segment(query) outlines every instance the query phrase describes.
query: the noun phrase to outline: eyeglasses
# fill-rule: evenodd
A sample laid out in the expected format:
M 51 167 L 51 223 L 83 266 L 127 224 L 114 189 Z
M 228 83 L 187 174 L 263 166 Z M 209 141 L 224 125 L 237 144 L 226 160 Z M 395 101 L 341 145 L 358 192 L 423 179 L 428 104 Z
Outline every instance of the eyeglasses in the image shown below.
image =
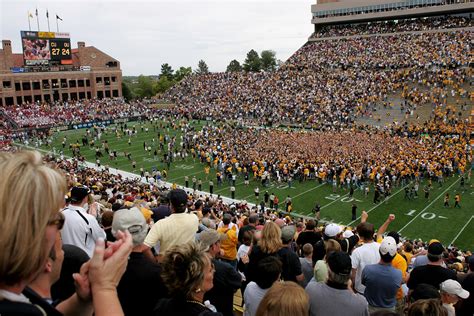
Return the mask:
M 56 225 L 58 229 L 59 230 L 61 230 L 63 228 L 65 220 L 65 218 L 62 212 L 56 212 L 52 218 L 48 221 L 48 225 Z

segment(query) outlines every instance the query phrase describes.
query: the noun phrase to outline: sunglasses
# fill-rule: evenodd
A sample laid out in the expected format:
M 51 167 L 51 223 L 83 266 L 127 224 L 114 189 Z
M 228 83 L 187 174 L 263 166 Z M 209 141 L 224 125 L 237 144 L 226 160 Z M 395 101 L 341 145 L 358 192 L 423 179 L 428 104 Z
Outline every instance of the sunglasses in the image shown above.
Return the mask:
M 48 221 L 48 225 L 53 225 L 57 226 L 58 230 L 60 230 L 63 228 L 65 220 L 65 218 L 62 212 L 56 212 L 53 217 Z

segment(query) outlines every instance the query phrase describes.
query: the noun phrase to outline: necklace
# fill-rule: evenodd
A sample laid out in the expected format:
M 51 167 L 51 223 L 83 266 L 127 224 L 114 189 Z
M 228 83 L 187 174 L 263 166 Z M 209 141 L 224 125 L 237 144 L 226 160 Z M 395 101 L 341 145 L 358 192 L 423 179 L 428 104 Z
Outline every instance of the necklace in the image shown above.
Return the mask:
M 206 308 L 208 307 L 202 303 L 198 301 L 192 300 L 187 300 L 188 303 L 194 303 L 202 306 Z

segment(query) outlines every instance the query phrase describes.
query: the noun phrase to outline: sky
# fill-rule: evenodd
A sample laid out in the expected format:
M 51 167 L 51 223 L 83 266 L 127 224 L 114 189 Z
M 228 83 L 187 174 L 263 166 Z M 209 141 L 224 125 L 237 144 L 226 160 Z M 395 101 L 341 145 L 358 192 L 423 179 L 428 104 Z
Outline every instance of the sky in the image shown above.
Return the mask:
M 276 58 L 284 61 L 303 45 L 312 32 L 311 15 L 311 6 L 316 0 L 216 0 L 212 1 L 190 0 L 165 1 L 161 0 L 116 1 L 112 0 L 63 0 L 59 1 L 27 0 L 0 0 L 0 38 L 12 40 L 13 53 L 22 53 L 20 34 L 20 30 L 28 30 L 28 11 L 34 14 L 37 7 L 39 14 L 40 31 L 48 31 L 46 11 L 49 10 L 51 31 L 56 31 L 56 14 L 64 20 L 59 22 L 59 32 L 70 32 L 72 48 L 77 48 L 77 41 L 84 41 L 87 46 L 94 46 L 120 61 L 123 75 L 158 75 L 163 63 L 168 63 L 175 70 L 182 66 L 196 68 L 199 60 L 205 60 L 211 72 L 224 71 L 231 60 L 235 59 L 242 63 L 245 59 L 247 52 L 253 49 L 260 53 L 263 49 L 276 51 Z M 37 31 L 36 15 L 31 21 L 31 30 Z

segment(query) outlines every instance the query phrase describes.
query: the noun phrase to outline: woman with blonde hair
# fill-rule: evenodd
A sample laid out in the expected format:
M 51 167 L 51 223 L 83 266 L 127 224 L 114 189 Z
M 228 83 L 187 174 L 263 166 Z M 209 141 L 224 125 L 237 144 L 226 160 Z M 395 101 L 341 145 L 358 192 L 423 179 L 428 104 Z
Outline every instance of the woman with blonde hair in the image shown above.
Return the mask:
M 256 316 L 305 316 L 309 315 L 309 297 L 303 288 L 294 282 L 277 282 L 267 292 L 261 301 L 257 310 Z
M 249 261 L 246 273 L 246 277 L 249 282 L 257 280 L 256 279 L 257 264 L 263 259 L 269 256 L 276 256 L 282 263 L 282 272 L 281 279 L 288 281 L 301 282 L 304 278 L 301 268 L 301 264 L 297 255 L 291 250 L 283 245 L 282 240 L 282 231 L 278 225 L 274 222 L 267 222 L 264 226 L 261 237 L 256 246 L 253 247 L 249 255 Z
M 116 287 L 124 271 L 131 248 L 131 237 L 129 233 L 121 233 L 116 243 L 111 244 L 110 249 L 105 250 L 104 240 L 99 241 L 92 259 L 81 268 L 81 272 L 74 276 L 78 293 L 57 306 L 57 311 L 45 301 L 42 305 L 32 302 L 23 293 L 28 284 L 43 270 L 60 231 L 64 223 L 64 217 L 60 211 L 65 202 L 66 182 L 62 173 L 44 164 L 41 155 L 34 150 L 15 153 L 0 153 L 0 169 L 3 173 L 0 182 L 0 315 L 55 315 L 58 311 L 66 315 L 91 315 L 94 307 L 95 315 L 123 315 L 116 291 Z
M 160 299 L 153 313 L 158 316 L 175 316 L 179 315 L 194 316 L 222 316 L 222 314 L 217 312 L 214 307 L 208 301 L 204 302 L 204 296 L 213 286 L 213 276 L 215 271 L 211 259 L 199 243 L 190 242 L 186 244 L 173 246 L 164 255 L 162 263 L 162 278 L 172 298 Z

